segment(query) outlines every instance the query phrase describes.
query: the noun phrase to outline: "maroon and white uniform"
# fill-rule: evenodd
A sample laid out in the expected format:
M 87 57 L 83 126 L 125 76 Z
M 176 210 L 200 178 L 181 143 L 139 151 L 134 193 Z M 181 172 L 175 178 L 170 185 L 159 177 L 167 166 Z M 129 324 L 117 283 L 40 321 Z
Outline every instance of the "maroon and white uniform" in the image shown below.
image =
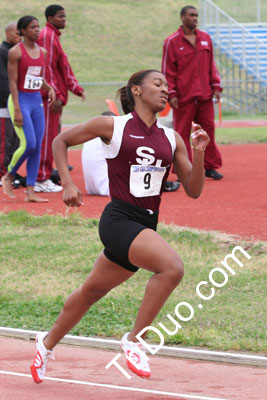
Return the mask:
M 128 257 L 130 245 L 141 231 L 147 228 L 157 230 L 158 213 L 163 185 L 168 175 L 176 145 L 174 130 L 162 126 L 157 120 L 149 129 L 135 111 L 124 116 L 114 116 L 114 128 L 111 142 L 107 145 L 102 142 L 105 157 L 107 161 L 110 193 L 112 200 L 105 208 L 101 216 L 99 224 L 99 234 L 104 247 L 104 254 L 111 261 L 134 273 L 139 267 L 131 264 Z
M 149 129 L 135 111 L 124 116 L 114 117 L 114 127 L 113 136 L 111 142 L 107 145 L 103 143 L 104 154 L 107 160 L 110 192 L 111 197 L 137 206 L 146 209 L 154 211 L 158 211 L 161 199 L 162 187 L 167 178 L 176 146 L 174 131 L 161 125 L 157 120 Z
M 40 54 L 38 58 L 32 58 L 27 52 L 22 42 L 18 44 L 21 50 L 21 58 L 19 62 L 18 75 L 18 84 L 17 82 L 18 90 L 21 92 L 34 93 L 32 92 L 40 91 L 43 84 L 43 69 L 45 65 L 45 60 L 44 55 L 42 50 L 40 48 Z

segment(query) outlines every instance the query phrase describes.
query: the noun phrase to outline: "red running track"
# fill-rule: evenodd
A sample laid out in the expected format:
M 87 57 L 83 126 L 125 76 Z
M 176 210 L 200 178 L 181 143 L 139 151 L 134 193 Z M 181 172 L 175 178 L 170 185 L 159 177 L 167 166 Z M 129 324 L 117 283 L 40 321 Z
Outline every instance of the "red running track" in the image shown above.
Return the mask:
M 151 379 L 141 379 L 127 370 L 131 376 L 130 381 L 114 366 L 106 371 L 105 367 L 117 353 L 109 351 L 58 345 L 55 351 L 56 361 L 49 360 L 47 371 L 47 379 L 38 385 L 34 383 L 30 375 L 29 368 L 34 356 L 34 343 L 15 339 L 0 338 L 0 400 L 71 400 L 75 399 L 114 400 L 164 400 L 170 399 L 191 400 L 262 400 L 266 398 L 267 388 L 267 373 L 266 368 L 262 368 L 215 363 L 154 356 L 150 356 L 150 364 L 152 371 Z M 118 361 L 123 368 L 127 369 L 125 360 L 123 355 Z
M 216 128 L 226 128 L 245 127 L 267 127 L 267 120 L 222 120 L 221 124 L 219 121 L 215 121 L 215 124 Z
M 220 181 L 213 181 L 210 177 L 206 179 L 203 193 L 199 199 L 194 200 L 187 197 L 182 188 L 172 193 L 163 193 L 160 215 L 160 222 L 209 231 L 219 231 L 238 236 L 248 240 L 258 240 L 267 241 L 267 182 L 266 177 L 267 155 L 267 144 L 249 144 L 247 145 L 224 145 L 220 146 L 224 164 L 221 170 L 225 177 Z M 65 215 L 66 208 L 62 201 L 62 193 L 40 194 L 49 199 L 49 203 L 38 204 L 24 202 L 24 189 L 15 189 L 16 199 L 12 200 L 3 195 L 2 189 L 0 187 L 0 211 L 5 212 L 22 209 L 36 215 L 51 214 Z M 109 199 L 108 197 L 90 196 L 85 193 L 81 163 L 81 150 L 70 150 L 69 155 L 69 163 L 75 167 L 71 174 L 74 181 L 82 191 L 85 204 L 77 210 L 84 216 L 98 218 Z M 174 180 L 176 176 L 172 175 L 168 178 Z M 77 211 L 72 209 L 68 212 Z
M 29 372 L 29 366 L 32 361 L 34 350 L 34 343 L 12 339 L 0 338 L 0 400 L 29 400 L 37 398 L 41 400 L 73 400 L 74 398 L 104 400 L 111 399 L 152 400 L 173 398 L 187 400 L 263 400 L 266 396 L 267 388 L 266 369 L 260 368 L 151 356 L 152 377 L 147 381 L 135 376 L 129 381 L 116 369 L 105 370 L 105 366 L 117 353 L 98 350 L 58 346 L 56 350 L 57 361 L 50 361 L 47 375 L 50 379 L 46 380 L 40 385 L 33 384 Z M 220 146 L 224 162 L 222 170 L 224 180 L 216 182 L 206 178 L 204 191 L 199 200 L 190 200 L 180 188 L 176 193 L 163 193 L 160 221 L 198 229 L 222 231 L 251 240 L 267 240 L 267 189 L 265 172 L 267 152 L 267 144 L 253 144 L 237 146 Z M 24 209 L 35 215 L 52 214 L 66 215 L 66 208 L 62 201 L 62 194 L 40 194 L 50 199 L 48 204 L 24 203 L 24 189 L 15 190 L 16 200 L 6 199 L 0 188 L 0 210 L 4 212 L 20 209 Z M 72 175 L 75 182 L 83 191 L 85 205 L 79 209 L 83 216 L 98 218 L 109 198 L 85 195 L 79 150 L 71 150 L 69 156 L 69 163 L 75 166 Z

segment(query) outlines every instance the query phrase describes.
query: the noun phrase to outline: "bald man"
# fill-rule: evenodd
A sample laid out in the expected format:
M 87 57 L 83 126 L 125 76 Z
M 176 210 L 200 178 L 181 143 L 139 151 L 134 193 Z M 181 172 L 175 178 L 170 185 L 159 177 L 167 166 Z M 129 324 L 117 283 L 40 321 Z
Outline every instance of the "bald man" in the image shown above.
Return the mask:
M 17 26 L 16 22 L 11 22 L 6 26 L 5 30 L 6 40 L 4 40 L 0 46 L 0 178 L 5 174 L 14 152 L 18 148 L 19 140 L 15 132 L 8 112 L 7 105 L 8 98 L 9 94 L 9 89 L 7 68 L 8 60 L 8 53 L 9 49 L 21 41 L 21 37 L 19 35 L 17 30 Z

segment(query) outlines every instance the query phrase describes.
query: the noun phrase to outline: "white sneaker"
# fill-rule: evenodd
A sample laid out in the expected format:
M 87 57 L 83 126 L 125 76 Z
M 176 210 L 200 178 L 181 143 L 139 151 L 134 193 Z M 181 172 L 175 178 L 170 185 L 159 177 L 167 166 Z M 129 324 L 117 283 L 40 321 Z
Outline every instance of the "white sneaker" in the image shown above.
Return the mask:
M 54 350 L 50 351 L 46 349 L 43 343 L 43 339 L 47 336 L 47 332 L 42 332 L 37 334 L 35 342 L 36 348 L 36 355 L 33 363 L 30 368 L 33 379 L 36 383 L 41 383 L 43 380 L 45 375 L 47 363 L 49 358 L 54 359 L 55 359 L 54 354 Z
M 46 192 L 44 193 L 53 192 L 58 192 L 62 191 L 63 187 L 55 184 L 49 179 L 43 182 L 36 182 L 36 183 L 34 187 L 34 192 Z
M 135 373 L 140 376 L 146 378 L 150 377 L 151 371 L 148 363 L 148 359 L 141 343 L 136 343 L 128 340 L 129 331 L 122 337 L 121 342 L 120 343 L 126 357 L 128 367 Z

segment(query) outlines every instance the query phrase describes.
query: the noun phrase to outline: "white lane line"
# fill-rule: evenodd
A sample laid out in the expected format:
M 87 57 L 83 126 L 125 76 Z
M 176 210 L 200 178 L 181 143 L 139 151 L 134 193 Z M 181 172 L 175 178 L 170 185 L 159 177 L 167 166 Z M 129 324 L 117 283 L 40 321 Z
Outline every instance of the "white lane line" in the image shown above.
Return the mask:
M 253 354 L 235 353 L 219 351 L 212 351 L 199 349 L 183 348 L 172 346 L 162 346 L 162 349 L 158 353 L 158 355 L 161 355 L 162 351 L 175 353 L 176 352 L 181 354 L 182 352 L 185 356 L 190 355 L 203 356 L 216 356 L 228 359 L 237 359 L 242 360 L 242 359 L 261 362 L 267 365 L 267 356 L 260 356 Z M 109 345 L 114 345 L 114 349 L 120 349 L 120 341 L 116 340 L 99 338 L 93 338 L 80 336 L 66 335 L 61 342 L 67 344 L 79 343 L 81 345 L 91 345 L 98 344 L 100 349 L 105 344 Z M 39 331 L 31 330 L 15 329 L 17 328 L 0 327 L 0 335 L 9 335 L 15 337 L 21 337 L 34 338 Z
M 116 385 L 104 384 L 83 381 L 64 379 L 58 378 L 46 377 L 45 380 L 47 380 L 66 383 L 70 384 L 74 384 L 91 386 L 121 390 L 133 392 L 139 392 L 158 395 L 162 395 L 189 399 L 200 400 L 231 400 L 224 398 L 225 399 L 219 398 L 193 395 L 189 394 L 178 393 L 161 391 L 131 387 L 120 386 Z M 7 375 L 17 376 L 31 378 L 33 377 L 29 374 L 18 373 L 14 372 L 4 371 L 0 370 L 0 374 Z

